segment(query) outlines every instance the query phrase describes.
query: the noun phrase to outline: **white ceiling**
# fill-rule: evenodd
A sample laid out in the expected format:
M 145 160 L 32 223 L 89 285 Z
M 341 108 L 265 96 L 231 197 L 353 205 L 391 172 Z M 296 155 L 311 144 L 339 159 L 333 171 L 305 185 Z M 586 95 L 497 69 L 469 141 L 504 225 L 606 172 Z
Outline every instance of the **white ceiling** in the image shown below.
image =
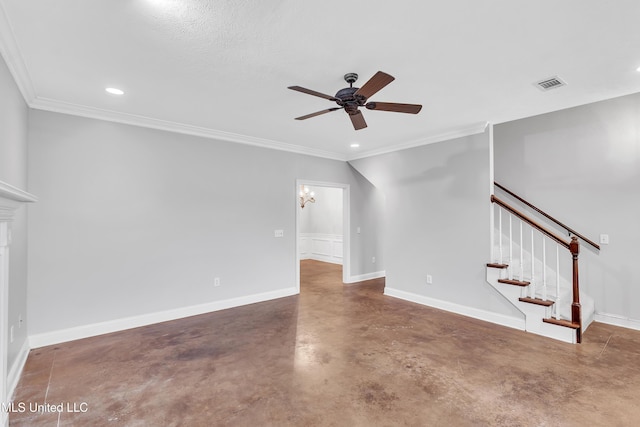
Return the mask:
M 0 50 L 30 107 L 58 111 L 340 159 L 350 159 L 480 131 L 487 122 L 499 123 L 640 91 L 640 0 L 554 0 L 523 1 L 511 0 L 405 0 L 394 2 L 378 0 L 324 1 L 275 0 L 0 0 Z M 335 106 L 331 101 L 289 90 L 286 86 L 297 85 L 331 95 L 347 85 L 342 76 L 350 71 L 360 74 L 360 86 L 379 69 L 397 78 L 370 99 L 379 101 L 424 104 L 419 115 L 363 110 L 369 127 L 355 132 L 347 115 L 342 110 L 298 122 L 296 117 Z M 544 93 L 535 87 L 534 82 L 556 75 L 569 84 Z M 106 86 L 115 86 L 127 92 L 121 98 L 104 92 Z M 357 150 L 349 147 L 354 141 L 361 145 Z

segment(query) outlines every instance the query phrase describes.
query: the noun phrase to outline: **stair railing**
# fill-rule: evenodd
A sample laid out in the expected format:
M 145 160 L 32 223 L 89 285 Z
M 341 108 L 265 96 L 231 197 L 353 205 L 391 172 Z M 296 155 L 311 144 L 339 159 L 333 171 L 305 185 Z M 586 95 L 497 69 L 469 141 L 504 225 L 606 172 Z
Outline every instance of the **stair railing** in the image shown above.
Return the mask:
M 567 226 L 561 222 L 513 192 L 500 184 L 494 181 L 494 185 L 515 199 L 532 209 L 546 218 L 550 220 L 562 228 L 566 230 L 569 236 L 573 235 L 584 241 L 586 243 L 598 250 L 600 250 L 600 246 L 591 240 L 587 238 L 573 229 Z
M 556 283 L 554 309 L 553 317 L 543 319 L 544 322 L 565 326 L 576 330 L 576 342 L 581 343 L 582 325 L 578 271 L 578 259 L 580 246 L 577 233 L 572 232 L 571 241 L 567 240 L 494 195 L 491 195 L 491 202 L 501 207 L 498 211 L 499 245 L 499 263 L 502 264 L 504 260 L 502 236 L 503 229 L 502 210 L 509 212 L 509 236 L 508 279 L 512 281 L 514 277 L 512 269 L 513 256 L 513 246 L 512 217 L 516 217 L 520 220 L 519 229 L 519 243 L 520 248 L 518 277 L 520 282 L 524 282 L 524 265 L 523 222 L 531 225 L 531 286 L 527 289 L 531 298 L 536 298 L 536 284 L 534 278 L 535 265 L 534 246 L 534 230 L 556 242 Z M 572 256 L 572 288 L 571 321 L 565 320 L 560 317 L 561 296 L 560 283 L 560 247 L 567 249 Z M 546 301 L 547 291 L 546 262 L 546 245 L 544 237 L 542 243 L 542 275 L 543 279 L 542 288 L 542 299 Z

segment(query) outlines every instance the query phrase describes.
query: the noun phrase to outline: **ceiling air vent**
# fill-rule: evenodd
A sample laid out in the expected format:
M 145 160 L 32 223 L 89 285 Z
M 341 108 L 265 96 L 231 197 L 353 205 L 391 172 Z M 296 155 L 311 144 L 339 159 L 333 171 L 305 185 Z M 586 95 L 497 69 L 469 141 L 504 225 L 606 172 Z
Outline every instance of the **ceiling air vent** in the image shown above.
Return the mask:
M 557 77 L 554 77 L 548 78 L 538 82 L 535 84 L 540 90 L 545 91 L 560 87 L 566 85 L 566 83 L 556 76 Z

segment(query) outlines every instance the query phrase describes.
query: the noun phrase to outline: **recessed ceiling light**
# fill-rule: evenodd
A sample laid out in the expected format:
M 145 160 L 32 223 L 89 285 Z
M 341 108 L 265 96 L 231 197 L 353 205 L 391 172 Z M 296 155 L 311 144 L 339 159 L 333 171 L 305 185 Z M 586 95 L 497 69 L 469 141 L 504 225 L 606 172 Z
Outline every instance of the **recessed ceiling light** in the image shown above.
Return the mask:
M 114 95 L 123 95 L 124 93 L 125 92 L 120 89 L 115 88 L 109 87 L 104 90 L 107 92 Z
M 361 145 L 358 143 L 353 143 L 349 145 L 351 146 L 349 147 L 353 148 L 357 148 Z

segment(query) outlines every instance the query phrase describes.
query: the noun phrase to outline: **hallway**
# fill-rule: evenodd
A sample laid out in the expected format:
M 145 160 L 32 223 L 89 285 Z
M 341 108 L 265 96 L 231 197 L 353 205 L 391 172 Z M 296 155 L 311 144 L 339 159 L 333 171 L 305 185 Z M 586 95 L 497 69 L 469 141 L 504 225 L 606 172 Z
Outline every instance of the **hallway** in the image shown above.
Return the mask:
M 351 285 L 341 284 L 341 266 L 308 260 L 302 262 L 300 295 L 32 350 L 14 399 L 16 410 L 22 402 L 26 411 L 10 413 L 10 426 L 321 426 L 533 426 L 635 425 L 640 416 L 637 398 L 640 394 L 640 332 L 596 323 L 586 331 L 582 345 L 571 345 L 384 296 L 383 278 Z M 46 403 L 41 414 L 29 409 Z M 63 403 L 63 412 L 47 411 Z

